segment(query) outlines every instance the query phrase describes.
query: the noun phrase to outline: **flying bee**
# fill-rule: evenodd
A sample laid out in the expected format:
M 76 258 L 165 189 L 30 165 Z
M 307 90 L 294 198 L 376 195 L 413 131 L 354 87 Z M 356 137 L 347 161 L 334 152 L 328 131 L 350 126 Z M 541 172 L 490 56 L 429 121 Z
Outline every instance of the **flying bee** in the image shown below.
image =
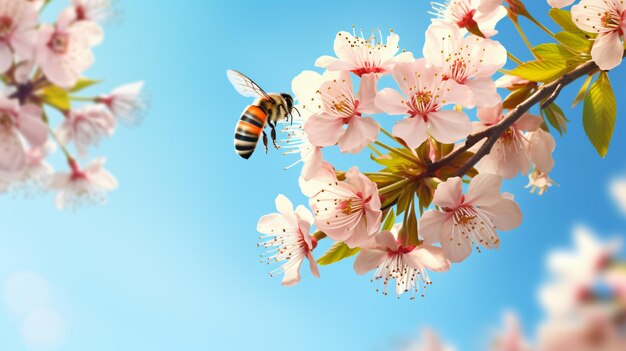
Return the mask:
M 248 159 L 252 154 L 262 133 L 266 154 L 268 151 L 268 140 L 267 135 L 264 129 L 268 124 L 271 129 L 271 138 L 275 148 L 279 148 L 276 142 L 276 132 L 275 128 L 277 123 L 282 120 L 287 120 L 291 117 L 293 121 L 292 110 L 295 109 L 293 102 L 293 98 L 288 93 L 267 93 L 248 77 L 238 71 L 228 70 L 227 77 L 236 90 L 243 96 L 256 98 L 255 102 L 245 108 L 236 127 L 235 132 L 234 146 L 237 153 L 243 158 Z

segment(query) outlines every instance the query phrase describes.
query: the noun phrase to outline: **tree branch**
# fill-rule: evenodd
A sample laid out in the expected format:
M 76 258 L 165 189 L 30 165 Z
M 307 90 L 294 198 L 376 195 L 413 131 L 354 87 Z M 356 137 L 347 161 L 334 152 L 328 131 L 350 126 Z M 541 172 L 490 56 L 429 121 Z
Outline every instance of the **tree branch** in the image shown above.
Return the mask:
M 480 161 L 485 156 L 490 153 L 493 146 L 504 132 L 505 132 L 517 121 L 535 105 L 545 100 L 545 104 L 548 105 L 556 100 L 562 89 L 579 78 L 589 74 L 599 69 L 592 60 L 583 64 L 556 80 L 543 85 L 531 96 L 515 108 L 510 110 L 501 122 L 486 129 L 480 132 L 469 136 L 463 146 L 462 146 L 444 158 L 428 165 L 427 170 L 428 174 L 433 175 L 440 169 L 453 161 L 458 157 L 475 145 L 486 138 L 485 142 L 473 156 L 468 161 L 465 165 L 458 170 L 457 175 L 462 177 Z

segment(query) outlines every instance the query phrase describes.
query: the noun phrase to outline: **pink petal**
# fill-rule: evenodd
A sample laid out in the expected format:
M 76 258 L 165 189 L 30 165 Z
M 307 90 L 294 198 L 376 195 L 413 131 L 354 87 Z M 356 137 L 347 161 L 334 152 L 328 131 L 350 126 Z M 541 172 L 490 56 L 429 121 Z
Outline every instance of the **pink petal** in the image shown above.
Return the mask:
M 498 203 L 501 199 L 500 190 L 502 183 L 501 177 L 493 174 L 484 173 L 478 175 L 472 179 L 465 199 L 465 203 L 477 206 L 490 206 Z
M 343 128 L 343 121 L 338 118 L 333 118 L 323 114 L 313 114 L 306 122 L 304 128 L 311 143 L 316 146 L 323 147 L 335 145 L 339 139 L 345 132 Z
M 502 119 L 503 115 L 503 109 L 502 104 L 498 104 L 491 107 L 479 107 L 477 110 L 477 115 L 481 122 L 486 125 L 491 125 L 496 124 Z
M 450 144 L 454 143 L 459 140 L 466 138 L 472 131 L 472 125 L 467 115 L 463 112 L 450 110 L 429 113 L 428 116 L 429 134 L 435 139 L 441 143 Z
M 505 231 L 511 230 L 517 227 L 521 224 L 523 216 L 520 208 L 513 200 L 507 199 L 501 199 L 500 201 L 490 206 L 482 206 L 480 209 L 487 212 L 491 215 L 495 225 L 498 230 Z
M 444 208 L 456 209 L 460 204 L 461 206 L 463 193 L 462 186 L 462 181 L 460 177 L 449 178 L 446 182 L 439 184 L 434 194 L 433 203 L 438 206 Z
M 282 286 L 292 286 L 298 283 L 301 279 L 299 271 L 302 263 L 302 258 L 296 262 L 290 261 L 285 265 L 285 269 L 284 276 L 282 282 Z
M 10 48 L 7 43 L 3 42 L 0 42 L 0 73 L 5 73 L 11 66 L 13 62 L 13 54 Z
M 441 244 L 445 255 L 451 262 L 456 263 L 462 262 L 464 260 L 471 254 L 472 250 L 472 246 L 470 240 L 455 240 L 453 243 L 449 240 L 443 240 Z
M 378 123 L 373 118 L 367 117 L 360 117 L 354 116 L 350 121 L 344 135 L 340 137 L 338 143 L 341 151 L 345 153 L 351 153 L 356 154 L 362 151 L 369 144 L 375 141 L 377 138 L 380 127 Z
M 309 251 L 306 256 L 309 262 L 310 269 L 312 274 L 317 278 L 321 277 L 320 276 L 320 273 L 315 259 L 310 251 Z
M 606 34 L 600 34 L 595 40 L 591 52 L 592 58 L 601 70 L 610 70 L 616 67 L 621 63 L 624 49 L 618 32 L 614 31 Z
M 383 111 L 375 105 L 375 101 L 377 93 L 376 87 L 378 79 L 376 74 L 367 74 L 362 76 L 360 84 L 359 91 L 356 98 L 359 101 L 358 112 L 365 114 L 375 114 L 380 113 Z
M 6 131 L 0 139 L 0 171 L 11 172 L 16 172 L 20 170 L 25 166 L 26 160 L 26 153 L 22 144 L 14 130 Z
M 526 113 L 515 123 L 516 127 L 522 130 L 532 132 L 538 130 L 541 125 L 544 121 L 541 117 Z
M 449 236 L 452 228 L 452 223 L 451 214 L 435 210 L 428 210 L 422 216 L 419 221 L 420 235 L 426 244 L 432 244 L 447 241 L 442 235 Z
M 551 134 L 539 128 L 536 132 L 534 132 L 529 135 L 530 145 L 530 150 L 529 151 L 530 157 L 536 168 L 545 173 L 550 173 L 555 163 L 552 154 L 556 147 L 556 142 Z
M 496 106 L 502 102 L 502 98 L 501 97 L 497 90 L 495 83 L 492 78 L 479 78 L 472 80 L 467 81 L 465 85 L 470 88 L 473 98 L 473 104 L 478 107 L 489 106 Z
M 355 260 L 354 265 L 354 269 L 357 274 L 362 275 L 368 272 L 377 268 L 378 266 L 384 259 L 388 252 L 374 249 L 372 250 L 362 250 L 358 255 Z
M 406 98 L 397 91 L 393 89 L 389 88 L 385 88 L 377 93 L 375 100 L 375 105 L 386 113 L 392 115 L 406 115 L 409 110 L 407 105 L 405 104 Z
M 403 140 L 411 149 L 415 149 L 419 147 L 427 138 L 426 128 L 426 124 L 422 118 L 418 116 L 404 119 L 396 123 L 392 131 L 393 135 Z
M 375 236 L 376 244 L 382 248 L 386 249 L 388 251 L 396 252 L 399 248 L 399 245 L 395 237 L 391 232 L 387 231 L 382 231 L 381 233 Z
M 405 256 L 409 259 L 409 263 L 412 267 L 417 269 L 423 267 L 433 271 L 440 272 L 448 271 L 450 268 L 450 263 L 444 254 L 441 248 L 425 244 L 415 248 L 415 249 Z M 415 265 L 419 263 L 419 267 Z

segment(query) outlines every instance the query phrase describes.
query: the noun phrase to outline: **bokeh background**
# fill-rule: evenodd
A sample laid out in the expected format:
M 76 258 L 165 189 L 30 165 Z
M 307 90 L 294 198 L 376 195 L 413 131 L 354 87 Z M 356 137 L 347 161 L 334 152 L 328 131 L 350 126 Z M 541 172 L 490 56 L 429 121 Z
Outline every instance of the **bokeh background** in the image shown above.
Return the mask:
M 524 176 L 505 183 L 523 209 L 525 220 L 519 229 L 502 234 L 502 249 L 475 254 L 446 274 L 434 274 L 425 298 L 412 301 L 377 294 L 369 276 L 355 276 L 351 259 L 321 270 L 322 278 L 318 280 L 305 271 L 302 282 L 293 288 L 282 288 L 279 278 L 268 278 L 269 267 L 258 262 L 256 223 L 260 216 L 274 211 L 273 199 L 282 192 L 296 203 L 306 203 L 297 186 L 298 167 L 286 171 L 282 168 L 296 160 L 273 150 L 267 156 L 258 151 L 248 162 L 239 158 L 232 149 L 233 129 L 241 111 L 250 101 L 234 92 L 225 76 L 226 69 L 235 68 L 250 75 L 268 91 L 289 91 L 291 79 L 304 69 L 313 69 L 316 57 L 331 53 L 336 32 L 356 26 L 365 30 L 393 28 L 400 36 L 400 46 L 420 56 L 425 31 L 431 19 L 429 0 L 354 1 L 237 1 L 193 0 L 175 1 L 117 0 L 118 19 L 107 26 L 105 43 L 96 49 L 97 61 L 87 75 L 104 79 L 104 90 L 129 81 L 145 80 L 151 107 L 140 128 L 120 129 L 116 137 L 103 143 L 93 156 L 107 155 L 109 168 L 122 183 L 105 207 L 86 208 L 74 213 L 55 210 L 52 193 L 31 199 L 8 196 L 0 198 L 3 213 L 0 234 L 0 283 L 5 289 L 0 309 L 0 350 L 293 350 L 386 350 L 402 339 L 416 334 L 420 326 L 431 326 L 462 350 L 483 350 L 504 310 L 515 309 L 528 329 L 542 318 L 535 291 L 544 278 L 544 258 L 551 248 L 569 245 L 572 227 L 583 223 L 606 235 L 623 233 L 625 221 L 608 193 L 610 180 L 625 173 L 626 106 L 620 104 L 615 136 L 608 156 L 601 160 L 587 141 L 581 126 L 581 108 L 568 108 L 579 86 L 566 88 L 559 101 L 571 120 L 566 137 L 558 137 L 554 178 L 559 184 L 542 197 L 528 194 Z M 519 57 L 530 58 L 510 22 L 502 21 L 497 39 Z M 541 1 L 524 1 L 542 22 L 555 29 L 547 15 L 548 5 Z M 368 156 L 343 157 L 331 152 L 326 155 L 341 169 L 366 160 Z M 610 73 L 619 102 L 625 99 L 623 66 Z M 532 41 L 536 44 L 550 40 L 522 19 Z M 66 0 L 56 0 L 46 13 L 53 19 Z

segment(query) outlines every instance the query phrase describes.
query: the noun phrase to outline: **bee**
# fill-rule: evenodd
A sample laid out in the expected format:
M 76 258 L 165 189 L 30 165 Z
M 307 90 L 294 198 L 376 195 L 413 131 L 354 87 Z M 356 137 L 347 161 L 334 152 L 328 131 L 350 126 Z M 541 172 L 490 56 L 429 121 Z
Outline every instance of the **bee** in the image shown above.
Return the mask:
M 271 138 L 275 149 L 279 148 L 276 142 L 276 126 L 278 121 L 287 120 L 291 117 L 293 121 L 292 110 L 295 110 L 293 97 L 286 93 L 272 93 L 268 94 L 253 81 L 242 73 L 234 70 L 227 70 L 227 77 L 236 90 L 243 96 L 256 98 L 255 102 L 245 108 L 236 127 L 235 132 L 234 144 L 236 152 L 243 158 L 248 159 L 254 151 L 259 139 L 262 133 L 266 154 L 268 151 L 268 138 L 264 128 L 269 125 L 271 129 Z

